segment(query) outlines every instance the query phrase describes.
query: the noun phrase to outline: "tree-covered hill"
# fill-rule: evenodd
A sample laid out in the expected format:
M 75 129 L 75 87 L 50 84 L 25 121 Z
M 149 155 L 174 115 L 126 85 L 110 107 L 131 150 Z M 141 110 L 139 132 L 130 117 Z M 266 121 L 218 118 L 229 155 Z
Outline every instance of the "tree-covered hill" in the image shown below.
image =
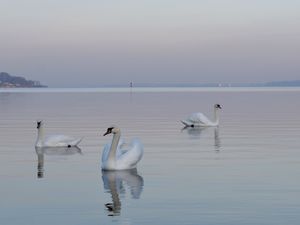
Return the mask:
M 38 81 L 28 80 L 23 77 L 19 76 L 13 76 L 5 72 L 0 72 L 0 87 L 45 87 L 47 86 L 41 85 L 42 84 Z

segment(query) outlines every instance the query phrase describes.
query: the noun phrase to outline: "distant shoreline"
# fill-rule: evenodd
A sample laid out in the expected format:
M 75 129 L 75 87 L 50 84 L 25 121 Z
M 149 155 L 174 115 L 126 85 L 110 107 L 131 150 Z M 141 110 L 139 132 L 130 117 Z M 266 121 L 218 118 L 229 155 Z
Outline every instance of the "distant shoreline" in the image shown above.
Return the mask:
M 274 81 L 258 83 L 179 83 L 156 84 L 152 84 L 142 83 L 131 84 L 132 87 L 300 87 L 300 80 L 294 80 L 290 81 Z M 117 85 L 113 87 L 122 87 L 122 85 L 117 86 Z
M 274 84 L 270 82 L 270 84 L 240 84 L 242 85 L 234 84 L 218 84 L 208 85 L 204 84 L 194 85 L 183 85 L 175 84 L 177 85 L 167 84 L 137 84 L 132 86 L 120 85 L 100 85 L 97 87 L 49 87 L 44 85 L 28 86 L 12 86 L 14 85 L 3 86 L 2 87 L 0 83 L 0 89 L 13 89 L 32 88 L 36 89 L 34 88 L 41 89 L 39 88 L 66 89 L 83 89 L 104 88 L 133 88 L 131 89 L 138 88 L 264 88 L 273 87 L 277 88 L 286 87 L 300 87 L 300 83 L 298 84 L 278 84 L 274 83 Z
M 48 87 L 46 85 L 42 85 L 39 81 L 29 80 L 26 79 L 26 78 L 19 76 L 13 76 L 8 73 L 4 72 L 0 72 L 0 88 L 9 88 L 7 89 L 16 88 L 44 88 Z
M 99 84 L 99 86 L 85 87 L 74 87 L 77 88 L 218 88 L 235 87 L 239 88 L 256 87 L 300 87 L 300 80 L 290 80 L 288 81 L 277 81 L 263 82 L 259 83 L 257 82 L 249 83 L 235 82 L 237 83 L 231 82 L 233 83 L 227 82 L 213 83 L 171 83 L 173 82 L 165 83 L 149 83 L 129 82 L 126 84 Z M 50 87 L 43 85 L 38 81 L 28 80 L 23 77 L 12 76 L 4 72 L 0 72 L 0 89 L 8 89 L 31 88 L 57 88 L 55 87 Z M 73 87 L 62 87 L 65 88 L 75 88 Z
M 133 88 L 127 87 L 102 87 L 100 88 L 5 88 L 0 89 L 0 93 L 171 93 L 175 93 L 200 92 L 198 93 L 205 92 L 264 92 L 300 92 L 300 87 L 137 87 Z

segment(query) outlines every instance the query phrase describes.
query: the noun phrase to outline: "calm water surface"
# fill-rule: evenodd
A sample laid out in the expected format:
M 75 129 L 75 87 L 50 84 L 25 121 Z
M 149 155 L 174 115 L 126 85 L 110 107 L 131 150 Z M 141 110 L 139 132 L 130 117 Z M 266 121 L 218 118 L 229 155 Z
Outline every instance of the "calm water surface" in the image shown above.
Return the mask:
M 41 91 L 37 90 L 1 91 L 0 96 L 0 224 L 10 225 L 39 224 L 49 225 L 58 224 L 92 224 L 203 224 L 208 225 L 273 224 L 300 224 L 300 89 L 291 89 L 141 89 L 131 92 L 125 89 L 82 89 Z M 132 171 L 102 172 L 100 168 L 101 153 L 103 145 L 111 140 L 111 136 L 101 136 L 111 124 L 121 127 L 123 138 L 128 141 L 134 137 L 139 137 L 144 145 L 144 156 L 137 169 Z M 34 145 L 37 133 L 36 120 L 44 119 L 46 134 L 54 134 L 61 133 L 84 138 L 79 149 L 51 149 L 35 150 Z M 212 119 L 213 103 L 220 103 L 222 107 L 220 128 L 192 129 L 183 129 L 179 121 L 192 112 L 201 111 Z

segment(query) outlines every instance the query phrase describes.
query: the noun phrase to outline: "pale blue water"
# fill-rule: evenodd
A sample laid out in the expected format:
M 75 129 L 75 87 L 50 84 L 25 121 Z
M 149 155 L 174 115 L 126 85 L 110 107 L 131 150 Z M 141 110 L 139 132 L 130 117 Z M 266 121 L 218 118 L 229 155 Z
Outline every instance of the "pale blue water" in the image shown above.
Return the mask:
M 10 225 L 39 224 L 86 224 L 181 224 L 230 225 L 253 224 L 265 225 L 300 224 L 300 88 L 227 88 L 147 89 L 106 89 L 52 89 L 16 90 L 8 89 L 0 91 L 0 224 Z M 111 124 L 117 125 L 121 128 L 123 136 L 127 141 L 134 137 L 139 137 L 144 145 L 145 154 L 136 171 L 112 173 L 102 173 L 100 166 L 100 158 L 103 145 L 111 140 L 111 136 L 101 136 Z M 36 123 L 37 119 L 43 119 L 46 125 L 46 134 L 61 133 L 84 138 L 80 146 L 81 150 L 36 152 L 34 145 L 36 138 Z M 223 107 L 221 114 L 221 123 L 219 128 L 196 129 L 183 129 L 179 121 L 192 112 L 201 111 L 211 118 L 213 103 L 220 103 Z M 106 207 L 106 203 L 113 203 L 114 211 L 110 212 Z

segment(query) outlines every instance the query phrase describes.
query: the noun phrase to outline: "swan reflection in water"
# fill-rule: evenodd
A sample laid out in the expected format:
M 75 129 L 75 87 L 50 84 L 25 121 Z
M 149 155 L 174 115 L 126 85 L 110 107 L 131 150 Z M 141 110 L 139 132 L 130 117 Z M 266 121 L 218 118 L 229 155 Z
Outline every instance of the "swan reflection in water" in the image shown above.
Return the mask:
M 221 146 L 221 142 L 219 134 L 219 127 L 215 127 L 214 130 L 214 141 L 215 139 L 214 144 L 214 146 L 216 151 L 220 151 Z
M 221 142 L 219 132 L 219 127 L 189 127 L 187 126 L 181 129 L 182 132 L 187 132 L 187 133 L 191 139 L 200 139 L 203 135 L 207 135 L 205 134 L 212 129 L 214 130 L 214 146 L 216 151 L 220 151 L 221 146 Z
M 126 185 L 129 189 L 131 194 L 131 199 L 139 199 L 141 194 L 143 190 L 144 182 L 143 177 L 139 175 L 136 168 L 134 169 L 128 170 L 110 171 L 106 171 L 102 170 L 102 177 L 104 188 L 107 192 L 111 194 L 112 202 L 105 204 L 108 214 L 108 216 L 116 216 L 120 215 L 121 211 L 121 204 L 120 195 L 124 195 L 126 191 Z
M 75 147 L 35 147 L 36 153 L 38 157 L 37 174 L 37 178 L 43 178 L 44 176 L 44 155 L 65 156 L 77 154 L 82 154 L 81 148 L 73 146 Z

